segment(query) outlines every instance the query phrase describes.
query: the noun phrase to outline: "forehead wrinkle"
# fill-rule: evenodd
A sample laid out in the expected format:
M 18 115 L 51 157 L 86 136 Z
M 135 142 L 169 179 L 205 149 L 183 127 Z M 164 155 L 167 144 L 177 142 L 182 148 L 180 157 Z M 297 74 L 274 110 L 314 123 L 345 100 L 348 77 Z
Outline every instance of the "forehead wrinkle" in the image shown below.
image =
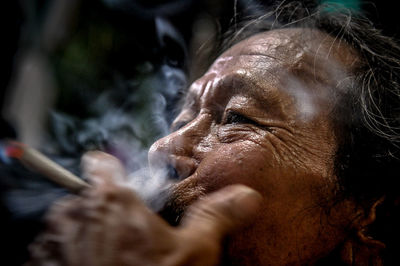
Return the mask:
M 207 73 L 202 79 L 201 88 L 196 97 L 198 99 L 207 94 L 207 98 L 221 94 L 220 90 L 230 95 L 239 93 L 246 94 L 251 97 L 264 102 L 266 97 L 265 93 L 270 93 L 279 89 L 278 86 L 283 85 L 279 82 L 292 75 L 301 80 L 310 82 L 314 85 L 333 85 L 333 81 L 338 77 L 345 77 L 342 75 L 338 76 L 337 73 L 344 74 L 346 68 L 341 65 L 341 60 L 337 61 L 335 66 L 339 66 L 336 70 L 326 66 L 324 59 L 328 60 L 329 55 L 333 52 L 332 57 L 336 59 L 335 56 L 338 52 L 338 48 L 332 42 L 333 38 L 328 35 L 321 32 L 303 29 L 297 29 L 296 31 L 290 30 L 285 30 L 281 32 L 267 33 L 261 33 L 258 37 L 264 37 L 266 38 L 254 39 L 255 36 L 239 43 L 223 54 L 220 58 L 216 60 Z M 331 57 L 330 61 L 335 61 Z M 257 76 L 262 78 L 254 78 Z
M 309 35 L 310 42 L 306 47 L 304 61 L 308 61 L 309 57 L 313 59 L 308 62 L 313 62 L 312 67 L 312 72 L 314 75 L 315 80 L 321 82 L 325 80 L 325 84 L 332 85 L 335 80 L 340 79 L 348 78 L 348 74 L 358 65 L 358 53 L 345 41 L 339 38 L 340 33 L 334 36 L 328 34 L 317 30 L 303 30 L 305 34 L 303 35 Z
M 206 105 L 208 97 L 206 96 L 209 95 L 214 95 L 215 93 L 214 91 L 210 91 L 215 87 L 217 87 L 214 85 L 219 83 L 219 78 L 215 77 L 214 78 L 204 83 L 203 89 L 201 95 L 199 95 L 200 103 L 201 108 L 202 106 Z M 204 96 L 206 97 L 203 97 Z
M 314 54 L 304 53 L 296 62 L 288 67 L 288 75 L 292 75 L 297 78 L 304 81 L 310 81 L 314 83 L 319 83 L 323 85 L 327 84 L 327 79 L 328 77 L 326 69 L 321 62 L 317 62 L 316 55 Z
M 319 33 L 313 41 L 306 46 L 304 46 L 302 51 L 300 50 L 292 64 L 287 65 L 288 74 L 300 79 L 300 80 L 312 82 L 314 84 L 316 84 L 335 87 L 335 83 L 339 80 L 346 78 L 351 70 L 355 61 L 352 57 L 349 65 L 350 59 L 343 62 L 342 58 L 337 57 L 338 54 L 344 54 L 348 51 L 343 50 L 348 48 L 344 43 L 338 44 L 337 41 L 327 34 Z M 320 36 L 319 41 L 317 36 Z M 336 46 L 341 45 L 341 48 Z
M 200 104 L 199 98 L 200 100 L 204 94 L 208 91 L 213 82 L 213 78 L 216 76 L 215 73 L 208 73 L 210 74 L 205 74 L 204 76 L 193 83 L 192 84 L 189 89 L 185 100 L 184 107 L 189 108 L 193 108 Z
M 333 58 L 329 58 L 325 57 L 317 59 L 318 55 L 311 53 L 305 53 L 301 60 L 297 61 L 292 67 L 288 68 L 288 73 L 286 79 L 291 78 L 295 78 L 300 80 L 306 83 L 310 89 L 323 87 L 330 88 L 336 88 L 340 82 L 344 80 L 348 80 L 352 75 L 351 70 L 348 69 L 348 67 L 343 65 L 343 63 Z
M 269 54 L 257 52 L 249 52 L 245 53 L 241 53 L 240 56 L 245 56 L 243 57 L 249 56 L 259 58 L 265 58 L 274 60 L 274 62 L 283 64 L 284 62 L 284 58 L 281 56 L 279 56 L 279 57 L 274 54 L 270 53 Z

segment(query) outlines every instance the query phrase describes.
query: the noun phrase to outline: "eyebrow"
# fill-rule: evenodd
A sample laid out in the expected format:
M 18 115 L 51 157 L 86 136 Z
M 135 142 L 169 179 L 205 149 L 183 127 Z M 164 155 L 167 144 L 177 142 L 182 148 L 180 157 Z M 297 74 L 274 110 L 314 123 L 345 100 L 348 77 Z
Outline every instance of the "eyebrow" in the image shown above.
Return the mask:
M 248 76 L 244 74 L 234 73 L 227 76 L 223 79 L 222 84 L 218 84 L 218 86 L 214 89 L 230 90 L 230 93 L 226 96 L 231 96 L 239 94 L 249 96 L 258 102 L 260 106 L 276 104 L 277 94 L 272 92 L 277 92 L 278 90 L 277 88 L 271 85 L 269 90 L 265 90 L 269 87 L 263 87 L 256 81 L 252 79 Z

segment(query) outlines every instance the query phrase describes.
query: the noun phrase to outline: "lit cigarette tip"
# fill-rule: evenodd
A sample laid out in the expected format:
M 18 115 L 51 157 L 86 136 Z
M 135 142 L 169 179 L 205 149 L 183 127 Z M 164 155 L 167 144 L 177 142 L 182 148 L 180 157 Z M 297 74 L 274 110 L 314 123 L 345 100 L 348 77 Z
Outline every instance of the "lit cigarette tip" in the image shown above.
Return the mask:
M 6 147 L 5 149 L 5 153 L 8 157 L 12 158 L 19 159 L 23 156 L 24 151 L 22 147 L 20 146 L 23 144 L 14 144 L 14 143 L 11 145 Z

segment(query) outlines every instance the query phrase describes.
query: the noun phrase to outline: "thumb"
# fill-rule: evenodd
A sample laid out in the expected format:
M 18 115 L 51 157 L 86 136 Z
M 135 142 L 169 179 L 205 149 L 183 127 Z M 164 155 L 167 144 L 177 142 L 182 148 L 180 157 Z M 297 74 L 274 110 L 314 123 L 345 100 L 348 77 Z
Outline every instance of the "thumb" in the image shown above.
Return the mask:
M 182 222 L 182 229 L 190 230 L 191 233 L 197 234 L 202 237 L 208 237 L 220 241 L 227 234 L 251 221 L 255 216 L 261 204 L 262 198 L 261 194 L 246 186 L 242 185 L 231 185 L 211 194 L 195 203 L 189 208 L 187 213 Z

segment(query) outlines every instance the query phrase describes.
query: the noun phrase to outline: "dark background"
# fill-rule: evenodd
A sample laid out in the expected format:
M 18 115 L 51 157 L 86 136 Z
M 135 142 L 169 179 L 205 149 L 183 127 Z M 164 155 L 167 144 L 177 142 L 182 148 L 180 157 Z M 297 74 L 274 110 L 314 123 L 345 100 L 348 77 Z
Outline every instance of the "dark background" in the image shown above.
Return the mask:
M 260 14 L 266 11 L 272 5 L 272 1 L 228 0 L 176 0 L 168 1 L 154 0 L 86 1 L 70 0 L 68 9 L 64 7 L 56 9 L 53 4 L 58 0 L 48 0 L 22 1 L 3 1 L 0 6 L 2 44 L 1 48 L 0 107 L 2 111 L 7 105 L 18 78 L 17 74 L 28 54 L 43 58 L 52 71 L 49 75 L 53 77 L 57 95 L 51 104 L 56 110 L 74 117 L 74 127 L 93 117 L 100 118 L 104 113 L 91 107 L 93 98 L 107 92 L 110 98 L 108 102 L 111 106 L 125 104 L 126 95 L 143 93 L 144 84 L 153 84 L 157 92 L 165 97 L 167 116 L 165 120 L 168 124 L 174 116 L 174 107 L 178 104 L 181 91 L 176 91 L 172 94 L 163 91 L 165 84 L 184 88 L 191 81 L 202 74 L 214 57 L 213 48 L 218 44 L 218 36 L 243 17 Z M 29 189 L 19 178 L 26 178 L 33 174 L 21 169 L 19 165 L 0 167 L 1 202 L 0 206 L 1 222 L 1 250 L 0 265 L 21 265 L 28 257 L 27 246 L 32 240 L 42 225 L 40 220 L 49 203 L 67 192 L 58 190 L 53 184 L 44 184 L 40 189 L 52 189 L 58 191 L 46 203 L 39 206 L 36 211 L 17 215 L 5 203 L 10 191 L 20 186 Z M 399 14 L 392 1 L 355 1 L 362 12 L 374 22 L 385 34 L 398 38 L 400 31 Z M 104 140 L 95 132 L 82 142 L 74 142 L 69 139 L 60 140 L 52 135 L 52 150 L 64 158 L 73 158 L 69 166 L 74 172 L 80 156 L 88 146 L 100 149 L 104 148 Z M 0 118 L 0 139 L 14 139 L 20 137 L 21 133 L 11 117 L 3 114 Z M 146 137 L 132 133 L 145 148 L 161 135 L 156 125 Z M 145 115 L 151 111 L 148 106 L 133 101 L 126 109 Z M 177 77 L 172 80 L 165 80 L 165 67 Z M 74 128 L 63 128 L 66 138 L 73 133 Z M 156 24 L 163 20 L 165 24 Z M 48 129 L 50 133 L 56 130 Z M 63 146 L 63 140 L 68 144 Z

